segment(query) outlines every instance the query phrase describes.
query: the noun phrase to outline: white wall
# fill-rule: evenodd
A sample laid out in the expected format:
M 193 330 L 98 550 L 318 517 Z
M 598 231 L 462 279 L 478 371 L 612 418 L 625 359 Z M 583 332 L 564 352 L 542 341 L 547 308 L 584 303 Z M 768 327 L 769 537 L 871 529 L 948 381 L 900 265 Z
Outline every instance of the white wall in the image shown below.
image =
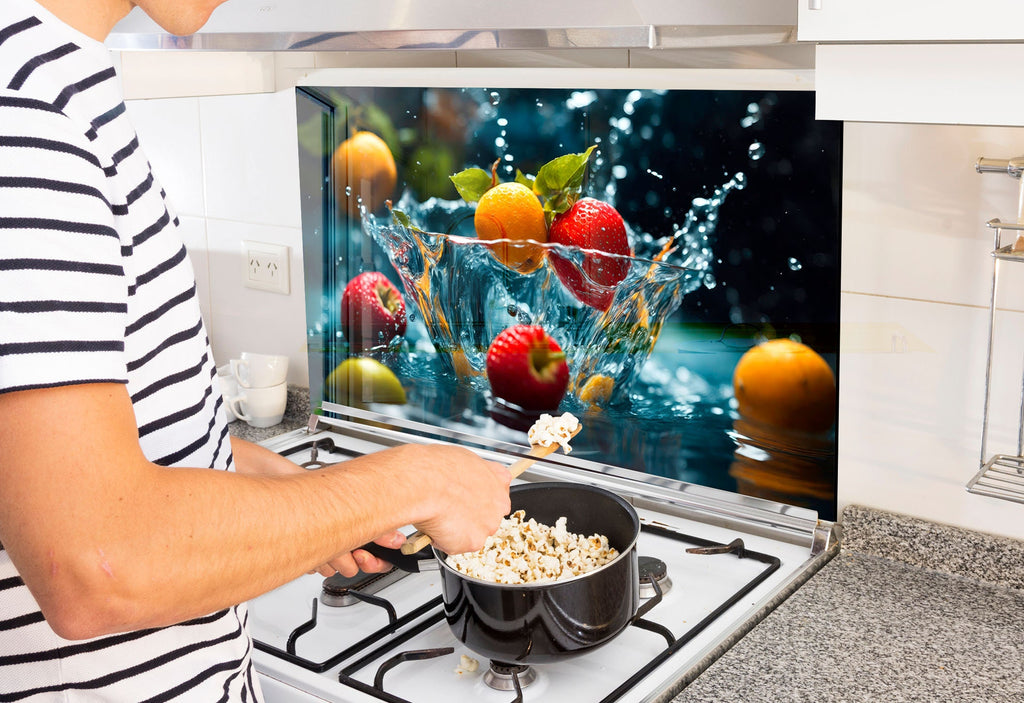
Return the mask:
M 1006 175 L 976 174 L 973 164 L 979 156 L 1006 158 L 1024 153 L 1024 129 L 968 126 L 846 123 L 844 164 L 839 443 L 839 503 L 857 503 L 1024 539 L 1024 507 L 1011 502 L 967 493 L 964 486 L 981 465 L 981 438 L 994 232 L 984 225 L 991 218 L 1016 221 L 1019 183 Z M 1012 261 L 1001 273 L 997 302 L 1000 308 L 992 376 L 994 392 L 990 423 L 989 449 L 1015 455 L 1024 330 L 1024 266 Z
M 217 364 L 223 364 L 243 351 L 284 354 L 290 357 L 288 382 L 308 386 L 303 289 L 294 90 L 224 96 L 128 100 L 128 110 L 158 179 L 164 187 L 181 220 L 187 248 L 196 271 L 203 313 Z M 279 244 L 290 248 L 290 295 L 244 288 L 242 274 L 242 240 Z
M 1006 176 L 975 174 L 973 165 L 977 156 L 1008 157 L 1024 154 L 1024 128 L 864 123 L 847 123 L 845 140 L 842 287 L 842 351 L 840 361 L 839 506 L 856 503 L 1024 539 L 1024 506 L 966 493 L 965 485 L 979 467 L 993 232 L 984 226 L 990 218 L 1016 219 L 1018 183 Z M 155 169 L 178 208 L 196 267 L 215 356 L 220 364 L 244 350 L 284 353 L 291 357 L 290 383 L 307 383 L 293 90 L 224 96 L 129 100 L 129 109 Z M 1016 427 L 1024 345 L 1024 264 L 1019 271 L 1007 270 L 1000 296 L 994 404 L 990 448 L 1016 454 Z M 242 287 L 240 241 L 245 238 L 291 246 L 292 295 L 284 296 Z M 277 64 L 278 77 L 291 67 Z

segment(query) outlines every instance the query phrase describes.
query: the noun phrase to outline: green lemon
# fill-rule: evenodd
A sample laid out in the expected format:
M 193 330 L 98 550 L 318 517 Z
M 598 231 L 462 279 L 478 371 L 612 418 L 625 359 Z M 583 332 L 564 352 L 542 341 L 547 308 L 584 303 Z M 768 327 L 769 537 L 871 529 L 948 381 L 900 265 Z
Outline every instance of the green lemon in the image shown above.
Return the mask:
M 406 400 L 405 392 L 395 374 L 387 367 L 374 359 L 366 357 L 354 357 L 345 360 L 334 369 L 325 380 L 325 388 L 329 397 L 333 398 L 335 402 L 357 407 L 372 403 L 405 404 Z

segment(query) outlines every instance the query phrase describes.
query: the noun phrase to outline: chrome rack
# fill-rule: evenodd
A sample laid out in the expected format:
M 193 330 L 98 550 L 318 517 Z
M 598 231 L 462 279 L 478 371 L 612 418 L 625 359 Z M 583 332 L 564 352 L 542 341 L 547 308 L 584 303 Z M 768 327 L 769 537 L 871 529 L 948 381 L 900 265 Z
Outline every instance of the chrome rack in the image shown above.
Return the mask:
M 1024 262 L 1024 156 L 1007 159 L 979 158 L 975 166 L 978 173 L 1003 173 L 1020 181 L 1017 223 L 1012 223 L 994 219 L 986 223 L 994 232 L 992 284 L 990 297 L 983 419 L 981 443 L 980 469 L 967 484 L 967 491 L 976 494 L 999 498 L 1024 504 L 1024 380 L 1022 380 L 1018 426 L 1017 455 L 988 454 L 988 432 L 992 377 L 993 343 L 994 339 L 998 274 L 1001 262 L 1008 261 Z M 1004 231 L 1014 232 L 1014 241 L 1004 245 L 1001 240 Z

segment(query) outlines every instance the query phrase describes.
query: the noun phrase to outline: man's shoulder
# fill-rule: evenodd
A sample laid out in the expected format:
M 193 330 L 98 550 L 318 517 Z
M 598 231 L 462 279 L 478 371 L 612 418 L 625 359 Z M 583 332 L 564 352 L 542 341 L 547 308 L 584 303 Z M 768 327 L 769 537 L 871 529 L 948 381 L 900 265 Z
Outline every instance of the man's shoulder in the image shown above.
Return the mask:
M 30 150 L 42 157 L 49 156 L 64 159 L 72 159 L 102 169 L 101 161 L 82 126 L 63 111 L 51 103 L 7 89 L 0 89 L 0 149 L 11 149 Z

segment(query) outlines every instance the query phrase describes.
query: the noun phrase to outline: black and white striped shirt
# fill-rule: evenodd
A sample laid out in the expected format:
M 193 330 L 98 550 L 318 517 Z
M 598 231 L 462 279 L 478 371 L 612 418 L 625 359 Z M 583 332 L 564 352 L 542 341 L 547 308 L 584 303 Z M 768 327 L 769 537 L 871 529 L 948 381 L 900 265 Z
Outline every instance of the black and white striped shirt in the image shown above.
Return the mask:
M 72 29 L 31 0 L 1 0 L 0 5 L 0 393 L 83 383 L 114 382 L 126 384 L 134 407 L 142 449 L 152 462 L 162 465 L 231 469 L 230 443 L 212 357 L 200 314 L 193 271 L 177 229 L 178 221 L 153 175 L 128 118 L 110 56 L 103 45 Z M 64 641 L 50 629 L 5 551 L 0 548 L 0 701 L 258 701 L 245 608 L 240 606 L 174 626 L 76 642 Z

